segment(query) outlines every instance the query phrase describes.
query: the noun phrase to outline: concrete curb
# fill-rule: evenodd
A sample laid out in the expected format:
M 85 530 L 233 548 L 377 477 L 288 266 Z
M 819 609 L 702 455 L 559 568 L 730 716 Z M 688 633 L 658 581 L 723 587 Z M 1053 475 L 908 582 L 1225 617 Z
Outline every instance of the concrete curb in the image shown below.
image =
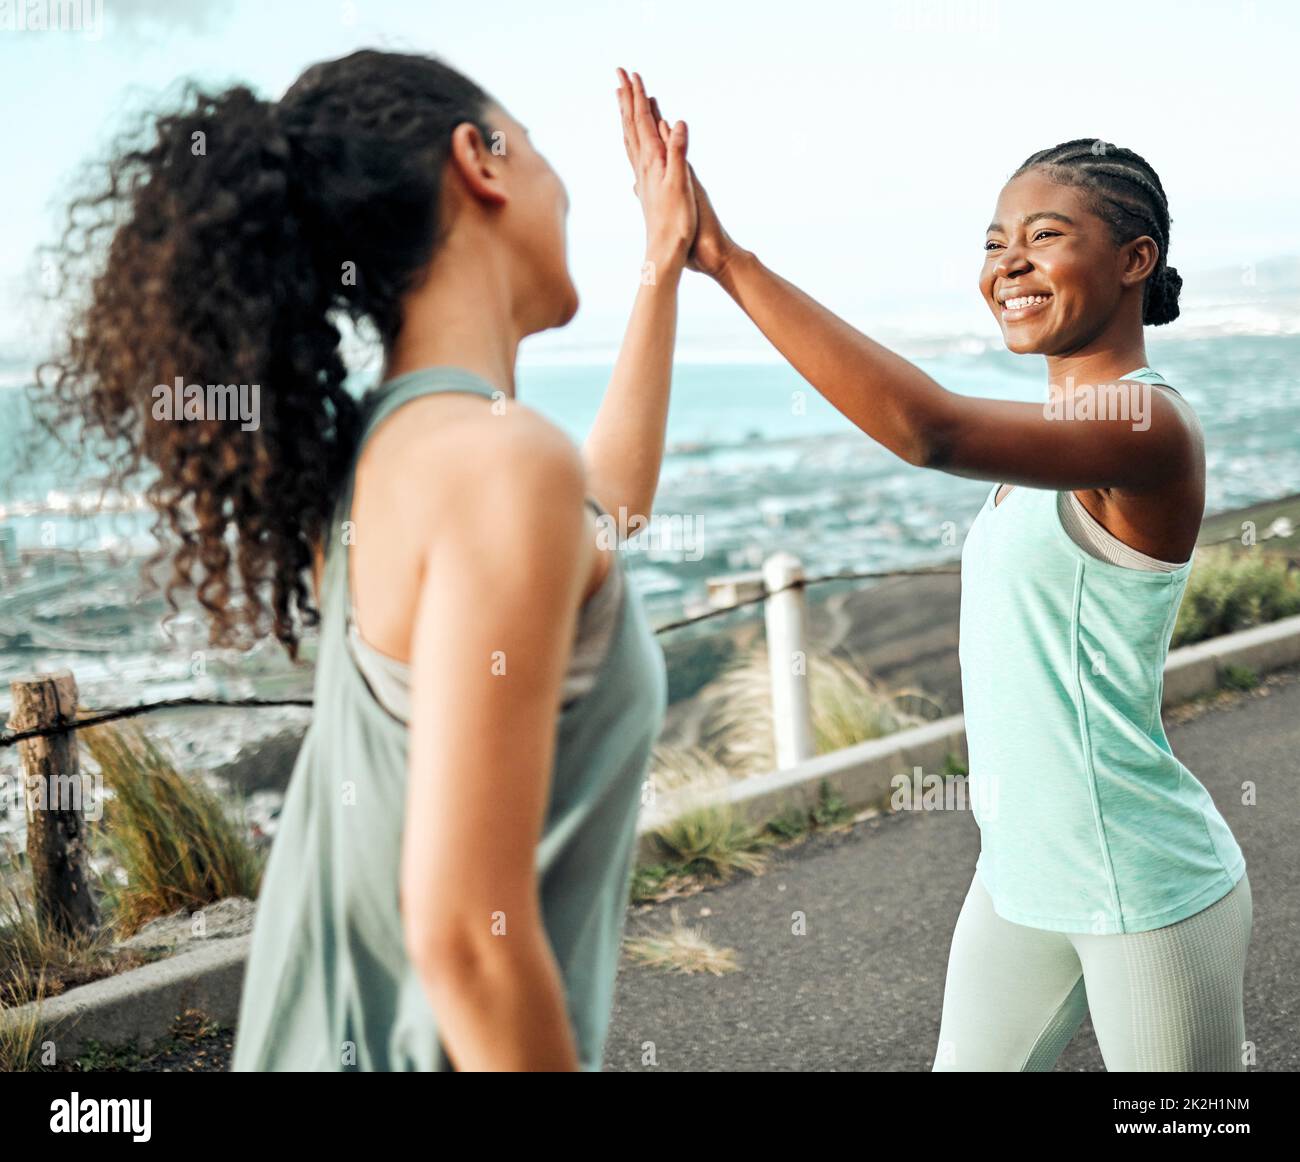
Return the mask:
M 852 811 L 878 805 L 890 795 L 894 777 L 911 774 L 915 766 L 925 775 L 941 774 L 949 752 L 967 762 L 964 716 L 959 714 L 815 758 L 791 768 L 738 781 L 707 793 L 689 792 L 667 795 L 642 814 L 638 826 L 638 861 L 652 865 L 663 858 L 652 833 L 676 818 L 704 809 L 726 807 L 750 823 L 761 824 L 792 810 L 806 813 L 818 804 L 823 782 Z M 1227 666 L 1249 667 L 1259 675 L 1300 661 L 1300 615 L 1171 651 L 1166 664 L 1163 706 L 1167 708 L 1219 689 Z
M 0 1026 L 37 1017 L 46 1028 L 52 1027 L 57 1052 L 63 1060 L 78 1054 L 91 1040 L 110 1047 L 134 1042 L 143 1049 L 169 1036 L 176 1016 L 192 1009 L 225 1026 L 233 1025 L 237 1017 L 250 936 L 213 937 L 164 960 L 86 985 L 43 1003 L 0 1012 Z M 657 862 L 652 832 L 684 812 L 725 803 L 752 823 L 761 824 L 790 810 L 811 811 L 818 803 L 824 781 L 851 810 L 880 804 L 891 793 L 893 777 L 919 766 L 924 774 L 940 774 L 949 753 L 966 760 L 964 718 L 960 714 L 815 758 L 798 766 L 737 782 L 707 796 L 669 795 L 643 814 L 638 826 L 641 860 Z M 1165 672 L 1164 705 L 1169 706 L 1217 689 L 1226 666 L 1248 666 L 1259 675 L 1300 661 L 1300 620 L 1299 616 L 1172 651 Z
M 1171 652 L 1165 671 L 1164 708 L 1169 707 L 1213 691 L 1221 686 L 1225 669 L 1230 665 L 1247 667 L 1261 674 L 1300 662 L 1300 615 L 1180 648 Z
M 0 1012 L 0 1025 L 20 1025 L 35 1018 L 43 1030 L 42 1040 L 52 1040 L 59 1060 L 67 1060 L 81 1053 L 91 1041 L 115 1047 L 134 1043 L 144 1049 L 170 1036 L 176 1016 L 193 1009 L 224 1026 L 232 1026 L 237 1016 L 250 937 L 216 937 L 202 941 L 173 956 L 75 988 L 61 996 Z
M 926 773 L 942 771 L 950 752 L 965 761 L 966 751 L 963 716 L 958 714 L 878 739 L 871 740 L 811 759 L 794 767 L 730 783 L 709 794 L 687 792 L 664 796 L 653 808 L 643 812 L 639 821 L 640 857 L 645 863 L 656 861 L 652 832 L 680 816 L 707 807 L 725 806 L 750 823 L 760 825 L 790 810 L 806 813 L 818 806 L 823 782 L 852 810 L 878 804 L 889 796 L 894 775 L 919 767 Z

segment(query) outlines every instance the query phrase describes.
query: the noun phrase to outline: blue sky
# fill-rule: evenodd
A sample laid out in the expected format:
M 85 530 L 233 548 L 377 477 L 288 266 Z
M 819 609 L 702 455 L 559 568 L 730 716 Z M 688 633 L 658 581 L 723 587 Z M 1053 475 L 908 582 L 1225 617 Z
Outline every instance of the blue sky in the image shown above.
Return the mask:
M 691 123 L 693 161 L 734 237 L 867 331 L 995 331 L 975 291 L 983 234 L 1002 182 L 1028 153 L 1071 137 L 1098 136 L 1136 149 L 1154 163 L 1170 195 L 1174 221 L 1170 259 L 1187 278 L 1199 270 L 1246 267 L 1300 251 L 1300 151 L 1294 149 L 1300 6 L 1283 0 L 1056 4 L 985 0 L 773 3 L 693 0 L 595 4 L 501 0 L 487 5 L 375 0 L 226 0 L 103 0 L 99 33 L 13 30 L 14 1 L 0 0 L 0 87 L 6 108 L 5 179 L 0 197 L 0 344 L 12 347 L 30 335 L 29 287 L 32 247 L 55 228 L 59 200 L 80 163 L 103 152 L 124 114 L 153 105 L 182 78 L 244 83 L 277 97 L 307 64 L 364 46 L 435 52 L 473 76 L 520 118 L 563 177 L 571 195 L 570 256 L 584 306 L 568 330 L 530 341 L 525 355 L 560 357 L 569 350 L 607 351 L 616 345 L 638 274 L 642 230 L 618 129 L 614 67 L 639 68 L 671 117 Z M 687 350 L 718 353 L 761 343 L 717 289 L 692 275 L 683 296 L 682 342 Z

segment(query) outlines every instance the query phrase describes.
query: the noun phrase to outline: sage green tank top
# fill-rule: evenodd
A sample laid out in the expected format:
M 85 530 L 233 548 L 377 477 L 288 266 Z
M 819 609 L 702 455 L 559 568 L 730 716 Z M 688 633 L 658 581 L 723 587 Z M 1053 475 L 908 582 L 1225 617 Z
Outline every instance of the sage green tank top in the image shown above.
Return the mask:
M 313 716 L 291 777 L 259 898 L 240 1007 L 232 1068 L 238 1071 L 447 1071 L 453 1068 L 439 1039 L 437 1019 L 405 951 L 398 905 L 400 853 L 407 781 L 407 727 L 375 698 L 348 647 L 348 568 L 342 522 L 351 519 L 351 472 L 336 510 L 325 564 Z M 560 970 L 582 1069 L 601 1068 L 631 874 L 637 815 L 648 760 L 667 702 L 664 661 L 636 591 L 624 575 L 615 627 L 595 681 L 583 695 L 557 706 L 555 755 L 547 810 L 536 859 L 545 928 Z M 389 380 L 366 401 L 361 444 L 405 403 L 433 392 L 467 392 L 493 399 L 495 389 L 469 372 L 439 366 Z
M 1062 525 L 1057 491 L 1015 486 L 995 506 L 995 484 L 967 535 L 961 558 L 960 656 L 972 810 L 982 834 L 977 871 L 1000 916 L 1015 923 L 1066 933 L 1136 933 L 1172 924 L 1216 902 L 1236 884 L 1246 868 L 1243 854 L 1207 791 L 1170 748 L 1160 715 L 1168 647 L 1193 560 L 1166 571 L 1148 571 L 1098 559 L 1072 540 Z M 1158 374 L 1144 367 L 1123 379 L 1164 383 Z

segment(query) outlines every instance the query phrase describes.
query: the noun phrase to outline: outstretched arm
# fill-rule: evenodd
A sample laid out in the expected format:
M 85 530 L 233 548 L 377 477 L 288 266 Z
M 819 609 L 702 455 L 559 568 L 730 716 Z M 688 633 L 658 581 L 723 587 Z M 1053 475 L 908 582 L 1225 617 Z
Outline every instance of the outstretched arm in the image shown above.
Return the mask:
M 1164 482 L 1190 453 L 1189 420 L 1176 402 L 1159 392 L 1150 393 L 1150 425 L 1141 427 L 1122 415 L 1085 421 L 1063 419 L 1040 404 L 967 397 L 947 390 L 911 362 L 869 338 L 763 264 L 753 253 L 735 248 L 729 252 L 717 280 L 803 377 L 859 428 L 911 464 L 944 470 L 956 475 L 1057 490 L 1093 488 L 1144 489 Z
M 945 389 L 916 365 L 868 337 L 766 266 L 751 252 L 737 245 L 723 228 L 705 190 L 690 167 L 700 223 L 687 264 L 715 278 L 793 367 L 857 427 L 909 463 L 972 478 L 1052 489 L 1118 488 L 1139 491 L 1163 482 L 1193 461 L 1198 445 L 1194 419 L 1163 392 L 1150 392 L 1149 425 L 1137 426 L 1124 417 L 1074 422 L 1051 414 L 1040 404 L 972 398 Z
M 593 494 L 616 520 L 623 509 L 631 533 L 650 517 L 662 462 L 676 328 L 678 286 L 695 228 L 695 203 L 686 166 L 687 129 L 681 121 L 661 136 L 639 75 L 630 77 L 620 69 L 619 101 L 626 149 L 636 177 L 636 191 L 643 205 L 647 238 L 642 276 L 625 336 L 607 389 L 583 452 Z

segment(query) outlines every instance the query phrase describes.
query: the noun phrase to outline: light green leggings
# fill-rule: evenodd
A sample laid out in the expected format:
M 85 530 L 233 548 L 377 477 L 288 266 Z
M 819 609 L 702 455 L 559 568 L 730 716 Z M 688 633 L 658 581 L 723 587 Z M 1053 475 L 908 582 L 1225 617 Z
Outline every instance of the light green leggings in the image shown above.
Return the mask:
M 1016 924 L 997 916 L 986 889 L 975 874 L 955 927 L 948 965 L 939 1040 L 933 1071 L 1050 1071 L 1086 1015 L 1090 1015 L 1107 1071 L 1244 1072 L 1243 976 L 1252 922 L 1251 892 L 1245 874 L 1226 896 L 1194 915 L 1169 926 L 1140 933 L 1109 935 L 1059 933 Z

